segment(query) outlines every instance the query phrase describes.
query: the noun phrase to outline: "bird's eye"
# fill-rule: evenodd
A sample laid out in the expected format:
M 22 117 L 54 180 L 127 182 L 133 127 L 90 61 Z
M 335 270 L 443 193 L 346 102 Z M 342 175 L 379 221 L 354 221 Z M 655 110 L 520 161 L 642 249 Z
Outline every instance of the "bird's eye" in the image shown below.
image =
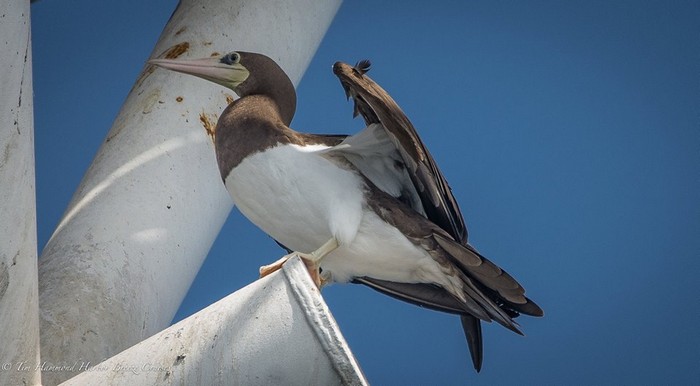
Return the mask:
M 230 65 L 238 63 L 240 59 L 240 55 L 236 52 L 231 52 L 223 57 L 221 60 L 222 63 Z

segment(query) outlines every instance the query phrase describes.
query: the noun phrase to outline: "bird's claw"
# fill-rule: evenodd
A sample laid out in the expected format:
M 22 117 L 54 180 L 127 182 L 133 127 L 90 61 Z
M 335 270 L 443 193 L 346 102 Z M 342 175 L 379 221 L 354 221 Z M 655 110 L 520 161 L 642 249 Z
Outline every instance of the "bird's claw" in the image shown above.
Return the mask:
M 294 252 L 283 257 L 271 264 L 260 267 L 260 278 L 264 277 L 278 270 L 292 257 L 296 255 L 299 256 L 306 266 L 311 278 L 319 289 L 331 279 L 321 277 L 320 270 L 320 263 L 323 258 L 339 246 L 337 239 L 333 237 L 316 250 L 310 253 Z
M 320 289 L 327 283 L 321 276 L 319 267 L 315 260 L 313 255 L 296 252 L 284 256 L 278 260 L 270 264 L 260 267 L 259 271 L 260 275 L 260 278 L 267 276 L 282 268 L 283 265 L 291 258 L 296 255 L 300 257 L 301 261 L 304 263 L 311 278 L 315 285 Z

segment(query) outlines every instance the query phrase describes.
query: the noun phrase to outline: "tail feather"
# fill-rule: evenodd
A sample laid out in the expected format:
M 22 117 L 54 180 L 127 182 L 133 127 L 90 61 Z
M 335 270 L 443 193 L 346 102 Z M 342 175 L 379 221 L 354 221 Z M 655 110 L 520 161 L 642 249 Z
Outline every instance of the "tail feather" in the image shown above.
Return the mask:
M 483 344 L 481 326 L 480 320 L 470 315 L 463 314 L 460 318 L 461 322 L 468 345 L 474 369 L 479 373 L 481 369 L 483 360 Z
M 488 296 L 482 291 L 478 287 L 470 278 L 465 275 L 462 278 L 464 285 L 463 289 L 468 298 L 473 299 L 491 318 L 484 318 L 479 315 L 473 313 L 471 314 L 485 321 L 495 320 L 500 324 L 509 329 L 521 335 L 523 335 L 519 328 L 519 325 L 512 319 L 510 315 Z
M 467 275 L 477 280 L 486 287 L 498 293 L 498 295 L 506 301 L 516 304 L 524 304 L 528 303 L 528 299 L 524 296 L 525 290 L 513 277 L 496 265 L 481 255 L 472 247 L 468 245 L 464 246 L 445 235 L 435 233 L 434 236 L 436 242 Z
M 534 302 L 530 299 L 526 297 L 527 302 L 523 304 L 518 304 L 509 302 L 504 300 L 503 302 L 505 307 L 506 307 L 521 314 L 523 314 L 531 316 L 540 317 L 544 316 L 544 311 Z

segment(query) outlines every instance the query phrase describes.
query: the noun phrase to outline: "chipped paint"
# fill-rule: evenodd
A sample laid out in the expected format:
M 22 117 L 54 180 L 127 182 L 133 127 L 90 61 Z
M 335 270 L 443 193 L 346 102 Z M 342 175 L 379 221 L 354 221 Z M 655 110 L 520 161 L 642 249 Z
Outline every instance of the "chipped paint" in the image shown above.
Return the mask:
M 221 56 L 221 54 L 219 52 L 215 51 L 209 56 L 212 57 Z
M 184 26 L 182 27 L 177 31 L 175 33 L 176 36 L 187 30 L 187 28 L 188 27 Z
M 156 103 L 160 103 L 160 94 L 159 89 L 157 89 L 147 97 L 143 103 L 143 108 L 142 113 L 145 114 L 149 114 L 153 109 Z
M 234 99 L 235 98 L 231 95 L 227 93 L 224 93 L 226 100 L 227 105 L 233 103 Z
M 202 112 L 199 116 L 201 122 L 208 135 L 211 139 L 213 143 L 215 139 L 215 124 L 211 123 L 219 120 L 215 115 L 208 114 Z M 213 117 L 214 118 L 210 118 L 210 115 Z
M 176 98 L 176 102 L 180 103 L 181 102 L 185 99 L 181 96 L 179 96 Z

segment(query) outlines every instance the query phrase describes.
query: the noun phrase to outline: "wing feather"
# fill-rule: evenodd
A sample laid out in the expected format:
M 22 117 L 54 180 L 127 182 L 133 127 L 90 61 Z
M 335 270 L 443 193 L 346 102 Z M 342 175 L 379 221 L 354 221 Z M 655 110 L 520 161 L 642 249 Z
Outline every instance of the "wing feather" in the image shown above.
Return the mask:
M 348 97 L 354 100 L 353 116 L 362 115 L 368 127 L 359 134 L 347 138 L 328 152 L 342 156 L 356 167 L 367 179 L 374 196 L 371 201 L 376 213 L 403 232 L 417 244 L 422 246 L 441 264 L 448 262 L 458 269 L 464 293 L 454 294 L 437 285 L 417 283 L 397 283 L 368 278 L 355 278 L 357 282 L 404 301 L 440 311 L 459 314 L 475 368 L 479 372 L 483 359 L 483 346 L 480 320 L 489 321 L 493 320 L 522 335 L 514 318 L 521 313 L 536 316 L 543 316 L 542 309 L 525 296 L 523 287 L 509 274 L 478 253 L 468 242 L 467 229 L 456 200 L 447 182 L 409 120 L 389 94 L 366 75 L 370 65 L 368 60 L 355 67 L 339 62 L 334 65 L 333 69 Z M 387 195 L 399 200 L 390 200 Z
M 362 115 L 367 125 L 376 124 L 381 124 L 390 140 L 394 145 L 404 163 L 413 186 L 420 198 L 424 211 L 429 219 L 452 235 L 454 239 L 464 243 L 467 243 L 467 229 L 457 203 L 446 180 L 438 168 L 433 158 L 421 140 L 412 124 L 390 95 L 365 74 L 366 70 L 359 71 L 346 64 L 338 62 L 334 66 L 334 71 L 349 96 L 353 98 L 356 105 L 355 110 Z

